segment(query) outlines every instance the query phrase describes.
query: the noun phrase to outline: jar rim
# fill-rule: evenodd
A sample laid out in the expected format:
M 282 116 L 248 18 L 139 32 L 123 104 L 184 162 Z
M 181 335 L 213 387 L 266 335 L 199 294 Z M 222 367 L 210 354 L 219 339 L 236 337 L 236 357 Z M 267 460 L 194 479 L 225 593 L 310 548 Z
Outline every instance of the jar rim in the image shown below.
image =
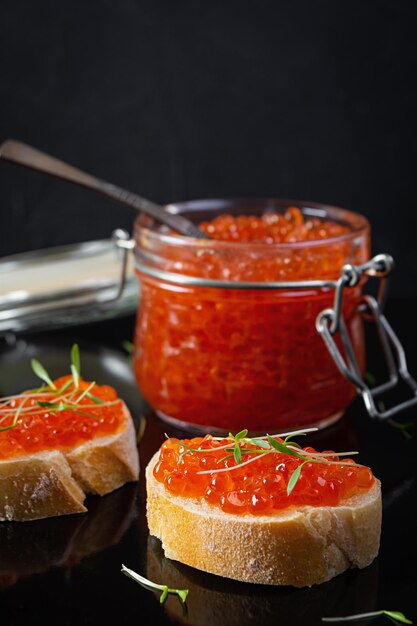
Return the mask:
M 197 239 L 178 234 L 155 229 L 155 221 L 141 215 L 136 218 L 134 224 L 135 231 L 139 230 L 147 236 L 167 244 L 196 247 L 203 250 L 208 246 L 212 249 L 222 250 L 227 249 L 242 250 L 243 247 L 249 247 L 257 251 L 268 250 L 280 250 L 301 249 L 307 247 L 317 247 L 350 241 L 358 236 L 367 234 L 370 230 L 370 224 L 366 217 L 356 212 L 336 206 L 316 202 L 287 199 L 262 197 L 258 198 L 212 198 L 175 202 L 164 206 L 166 210 L 176 214 L 197 213 L 204 211 L 216 211 L 229 212 L 232 208 L 236 211 L 239 207 L 248 209 L 252 207 L 258 209 L 263 208 L 265 212 L 279 209 L 284 210 L 293 206 L 299 208 L 305 216 L 332 220 L 349 227 L 349 231 L 340 235 L 321 239 L 292 242 L 259 242 L 223 241 L 211 239 Z

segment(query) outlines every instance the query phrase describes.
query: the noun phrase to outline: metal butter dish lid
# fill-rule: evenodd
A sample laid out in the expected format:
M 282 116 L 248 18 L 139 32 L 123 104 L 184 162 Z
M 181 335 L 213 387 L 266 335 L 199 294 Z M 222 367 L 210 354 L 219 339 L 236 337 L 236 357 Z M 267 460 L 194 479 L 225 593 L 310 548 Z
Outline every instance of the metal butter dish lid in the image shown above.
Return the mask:
M 0 333 L 27 331 L 91 322 L 112 318 L 132 313 L 136 310 L 138 299 L 138 285 L 134 275 L 132 255 L 129 254 L 129 236 L 125 231 L 116 230 L 110 239 L 57 247 L 5 257 L 0 262 Z

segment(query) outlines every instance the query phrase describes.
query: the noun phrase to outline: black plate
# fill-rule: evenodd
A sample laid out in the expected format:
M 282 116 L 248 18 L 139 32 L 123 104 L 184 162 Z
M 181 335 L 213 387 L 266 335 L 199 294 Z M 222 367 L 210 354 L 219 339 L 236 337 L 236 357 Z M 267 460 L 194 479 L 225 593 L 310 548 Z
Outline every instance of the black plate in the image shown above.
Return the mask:
M 415 560 L 416 524 L 415 437 L 407 441 L 397 429 L 370 421 L 358 400 L 339 424 L 309 439 L 314 446 L 337 449 L 361 449 L 361 462 L 371 465 L 376 475 L 382 480 L 384 495 L 383 530 L 380 555 L 371 566 L 362 571 L 352 570 L 337 577 L 328 583 L 301 590 L 253 585 L 226 580 L 165 559 L 162 553 L 160 542 L 148 535 L 145 514 L 145 494 L 142 471 L 140 483 L 127 486 L 103 498 L 88 498 L 89 513 L 33 522 L 0 524 L 0 591 L 2 622 L 9 626 L 27 626 L 34 618 L 45 626 L 60 624 L 64 626 L 102 625 L 113 622 L 119 625 L 183 623 L 193 625 L 320 625 L 321 617 L 366 612 L 382 608 L 404 611 L 409 617 L 413 617 L 417 584 Z M 163 440 L 166 428 L 146 407 L 136 388 L 128 355 L 121 349 L 121 340 L 132 329 L 114 325 L 97 327 L 94 332 L 95 343 L 91 342 L 91 328 L 78 328 L 56 336 L 23 338 L 2 346 L 0 353 L 0 394 L 8 394 L 37 384 L 28 362 L 33 356 L 41 360 L 53 375 L 67 374 L 70 347 L 74 340 L 80 342 L 83 374 L 86 378 L 113 385 L 126 401 L 137 423 L 146 414 L 146 430 L 140 446 L 142 469 Z M 187 616 L 176 598 L 171 596 L 163 607 L 159 605 L 158 597 L 120 574 L 121 563 L 158 582 L 190 590 Z

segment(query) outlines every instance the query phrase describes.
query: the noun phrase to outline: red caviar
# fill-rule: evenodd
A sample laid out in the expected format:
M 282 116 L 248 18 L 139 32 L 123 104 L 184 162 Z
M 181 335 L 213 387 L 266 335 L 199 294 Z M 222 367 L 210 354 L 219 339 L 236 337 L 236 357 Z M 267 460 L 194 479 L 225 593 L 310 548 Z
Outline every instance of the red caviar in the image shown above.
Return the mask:
M 216 440 L 209 435 L 184 441 L 185 445 L 194 449 L 209 449 L 214 451 L 206 452 L 186 452 L 186 448 L 178 439 L 169 439 L 162 445 L 159 459 L 153 470 L 154 476 L 173 495 L 203 499 L 229 513 L 261 515 L 284 509 L 294 505 L 336 506 L 343 500 L 368 489 L 373 485 L 375 480 L 371 471 L 368 467 L 358 465 L 351 459 L 332 457 L 332 461 L 343 460 L 343 465 L 336 465 L 321 463 L 308 463 L 303 466 L 300 477 L 291 493 L 287 495 L 287 487 L 289 478 L 295 469 L 302 463 L 300 459 L 275 451 L 262 455 L 244 455 L 244 461 L 258 457 L 253 463 L 223 472 L 214 472 L 225 467 L 236 467 L 235 459 L 221 460 L 227 453 L 224 448 L 225 442 Z M 245 449 L 255 448 L 254 444 L 246 443 L 240 446 Z M 303 451 L 314 453 L 314 448 L 306 447 Z M 213 469 L 213 473 L 203 474 L 197 473 Z
M 328 220 L 324 221 L 314 217 L 305 219 L 301 211 L 296 207 L 289 207 L 284 214 L 273 212 L 267 212 L 261 216 L 240 216 L 236 217 L 225 214 L 219 216 L 209 222 L 202 222 L 199 227 L 213 239 L 221 241 L 268 243 L 285 243 L 311 241 L 333 238 L 348 233 L 347 227 Z
M 97 403 L 86 395 L 75 405 L 77 398 L 81 396 L 83 391 L 90 387 L 91 383 L 80 380 L 77 392 L 72 384 L 60 394 L 48 389 L 38 392 L 29 391 L 7 402 L 0 402 L 0 429 L 12 425 L 17 412 L 21 406 L 16 425 L 6 430 L 0 431 L 0 459 L 7 459 L 46 450 L 58 449 L 65 450 L 74 447 L 94 438 L 116 433 L 123 422 L 123 405 L 113 387 L 93 385 L 88 391 L 103 403 Z M 55 404 L 62 402 L 75 406 L 62 410 L 51 407 L 41 407 L 37 402 L 49 402 Z M 58 391 L 71 380 L 72 376 L 64 376 L 53 381 Z
M 136 330 L 134 364 L 138 384 L 146 400 L 163 416 L 208 429 L 239 430 L 244 423 L 253 431 L 281 430 L 326 423 L 338 418 L 355 396 L 355 390 L 338 371 L 315 327 L 317 314 L 333 305 L 334 290 L 330 288 L 233 289 L 179 284 L 147 275 L 138 270 L 141 287 L 141 296 Z M 136 227 L 137 253 L 143 264 L 157 270 L 206 279 L 268 283 L 276 281 L 336 280 L 344 263 L 361 263 L 369 259 L 369 240 L 366 222 L 357 216 L 349 222 L 342 211 L 341 223 L 303 214 L 299 208 L 291 207 L 284 213 L 266 213 L 259 217 L 222 215 L 200 225 L 215 241 L 196 242 L 176 235 L 172 240 Z M 360 367 L 364 366 L 363 325 L 357 310 L 361 290 L 359 286 L 345 292 L 344 317 Z

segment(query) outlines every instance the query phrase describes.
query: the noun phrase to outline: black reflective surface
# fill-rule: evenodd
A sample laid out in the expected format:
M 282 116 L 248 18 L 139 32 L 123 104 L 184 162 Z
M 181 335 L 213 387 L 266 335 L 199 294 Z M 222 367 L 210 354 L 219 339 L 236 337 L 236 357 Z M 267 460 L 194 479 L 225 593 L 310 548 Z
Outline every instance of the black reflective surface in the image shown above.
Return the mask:
M 351 570 L 325 584 L 302 590 L 250 585 L 220 578 L 165 559 L 159 541 L 148 536 L 145 512 L 144 466 L 163 440 L 166 429 L 145 405 L 136 388 L 128 355 L 123 351 L 122 341 L 132 336 L 134 319 L 129 318 L 115 322 L 98 324 L 40 336 L 10 337 L 0 345 L 0 395 L 9 394 L 36 384 L 28 362 L 32 356 L 39 358 L 53 375 L 67 373 L 71 343 L 78 340 L 81 350 L 83 376 L 113 385 L 127 402 L 137 424 L 146 416 L 146 431 L 140 444 L 141 478 L 138 485 L 131 484 L 103 498 L 88 498 L 88 514 L 22 523 L 0 523 L 0 585 L 1 625 L 24 626 L 35 621 L 45 625 L 82 626 L 115 623 L 119 625 L 145 624 L 234 625 L 319 625 L 322 616 L 343 615 L 382 609 L 401 610 L 409 617 L 416 618 L 417 577 L 415 571 L 417 519 L 415 471 L 417 428 L 409 441 L 393 426 L 373 422 L 365 413 L 360 400 L 356 401 L 337 425 L 308 439 L 317 448 L 360 449 L 360 462 L 370 465 L 383 484 L 383 530 L 379 558 L 364 571 Z M 190 590 L 186 615 L 176 597 L 170 597 L 164 606 L 160 606 L 157 596 L 120 574 L 121 563 L 157 582 Z M 412 351 L 415 335 L 410 316 L 401 331 L 415 371 L 416 359 Z M 367 358 L 377 374 L 383 371 L 371 340 Z M 402 315 L 394 309 L 394 323 L 402 320 Z M 401 419 L 416 420 L 414 414 Z

